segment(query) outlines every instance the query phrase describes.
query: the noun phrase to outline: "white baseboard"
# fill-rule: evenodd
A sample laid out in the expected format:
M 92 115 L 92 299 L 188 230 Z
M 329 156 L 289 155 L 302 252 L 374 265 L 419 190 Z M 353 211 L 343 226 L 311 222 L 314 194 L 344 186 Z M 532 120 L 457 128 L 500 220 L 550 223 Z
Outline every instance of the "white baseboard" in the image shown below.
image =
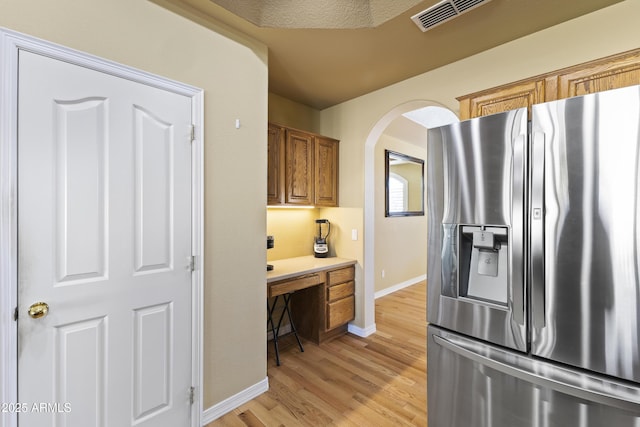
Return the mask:
M 204 410 L 201 417 L 201 423 L 203 427 L 208 424 L 244 404 L 263 393 L 269 390 L 268 380 L 268 376 L 265 379 L 234 395 L 215 405 Z
M 357 326 L 352 324 L 348 324 L 348 332 L 360 337 L 364 338 L 369 336 L 376 332 L 376 327 L 375 323 L 372 325 L 370 325 L 365 328 L 361 328 Z
M 375 293 L 373 298 L 377 299 L 384 296 L 392 293 L 422 281 L 426 280 L 426 274 L 419 276 L 400 283 L 389 287 Z
M 387 288 L 375 293 L 374 298 L 376 299 L 392 293 L 407 287 L 415 284 L 421 281 L 426 280 L 426 274 L 408 280 L 393 286 Z M 376 327 L 375 323 L 362 328 L 350 323 L 348 326 L 348 332 L 360 337 L 365 338 L 371 335 L 376 332 Z

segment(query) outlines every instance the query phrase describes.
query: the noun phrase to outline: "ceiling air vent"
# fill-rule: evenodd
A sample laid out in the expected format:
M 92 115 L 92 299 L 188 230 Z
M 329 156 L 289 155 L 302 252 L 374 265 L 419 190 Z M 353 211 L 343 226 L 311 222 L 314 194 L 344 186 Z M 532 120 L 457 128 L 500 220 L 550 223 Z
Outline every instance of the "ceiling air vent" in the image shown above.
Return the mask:
M 452 19 L 491 0 L 444 0 L 411 17 L 418 27 L 424 32 Z

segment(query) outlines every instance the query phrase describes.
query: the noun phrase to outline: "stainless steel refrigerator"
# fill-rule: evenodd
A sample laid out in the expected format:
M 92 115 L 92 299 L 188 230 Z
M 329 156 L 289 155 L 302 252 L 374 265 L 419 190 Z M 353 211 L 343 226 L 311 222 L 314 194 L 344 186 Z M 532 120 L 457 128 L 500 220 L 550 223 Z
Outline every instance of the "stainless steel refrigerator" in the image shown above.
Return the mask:
M 640 426 L 640 85 L 535 105 L 529 121 L 524 108 L 429 130 L 427 178 L 428 186 L 428 421 L 430 427 L 613 427 Z

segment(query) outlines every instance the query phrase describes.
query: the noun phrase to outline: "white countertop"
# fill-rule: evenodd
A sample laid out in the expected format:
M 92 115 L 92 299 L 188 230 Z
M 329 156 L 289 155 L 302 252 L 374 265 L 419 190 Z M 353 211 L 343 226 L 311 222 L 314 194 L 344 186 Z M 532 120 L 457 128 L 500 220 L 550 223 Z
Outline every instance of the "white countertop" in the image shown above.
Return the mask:
M 273 282 L 298 276 L 324 270 L 335 268 L 344 267 L 355 264 L 355 260 L 336 257 L 318 258 L 311 256 L 298 257 L 271 261 L 267 262 L 275 267 L 273 270 L 267 272 L 267 283 Z

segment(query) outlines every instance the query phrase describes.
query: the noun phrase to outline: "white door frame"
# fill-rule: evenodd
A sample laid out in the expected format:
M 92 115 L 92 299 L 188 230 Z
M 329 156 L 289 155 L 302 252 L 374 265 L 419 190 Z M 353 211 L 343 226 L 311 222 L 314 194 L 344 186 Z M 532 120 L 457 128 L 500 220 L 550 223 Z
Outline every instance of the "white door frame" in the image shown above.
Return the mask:
M 0 403 L 18 403 L 17 378 L 18 367 L 17 346 L 17 324 L 13 316 L 17 306 L 18 283 L 17 278 L 17 152 L 18 50 L 26 50 L 136 82 L 190 97 L 192 101 L 192 116 L 195 128 L 192 155 L 192 253 L 195 257 L 195 270 L 192 275 L 192 385 L 195 389 L 191 415 L 191 427 L 200 427 L 202 408 L 202 348 L 203 240 L 203 126 L 204 122 L 203 105 L 204 94 L 201 89 L 144 72 L 91 55 L 12 31 L 0 28 L 0 379 Z M 13 411 L 3 412 L 0 407 L 0 427 L 17 427 L 17 414 Z

